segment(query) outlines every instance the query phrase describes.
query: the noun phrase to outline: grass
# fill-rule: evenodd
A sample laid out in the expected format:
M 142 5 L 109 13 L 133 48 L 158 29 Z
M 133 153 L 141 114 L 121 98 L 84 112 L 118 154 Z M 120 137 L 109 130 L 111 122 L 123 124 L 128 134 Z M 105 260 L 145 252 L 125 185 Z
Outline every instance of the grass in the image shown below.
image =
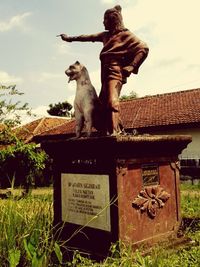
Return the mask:
M 11 198 L 7 200 L 1 200 L 0 203 L 0 266 L 9 266 L 8 264 L 12 259 L 17 262 L 18 257 L 20 266 L 34 266 L 28 264 L 31 264 L 34 257 L 37 259 L 37 257 L 43 258 L 43 261 L 48 261 L 48 257 L 42 255 L 47 255 L 46 250 L 48 250 L 51 244 L 52 236 L 52 221 L 53 217 L 52 204 L 52 199 L 51 195 L 44 195 L 41 199 L 41 197 L 28 196 L 27 198 L 16 201 Z M 10 265 L 13 266 L 18 266 L 16 265 Z
M 198 185 L 192 185 L 182 184 L 181 187 L 181 203 L 182 217 L 189 218 L 200 218 L 200 184 Z
M 111 249 L 113 252 L 110 257 L 108 257 L 101 263 L 95 263 L 88 259 L 81 257 L 78 252 L 75 256 L 73 262 L 71 266 L 86 267 L 86 266 L 95 267 L 120 267 L 118 266 L 125 267 L 169 267 L 174 266 L 189 267 L 200 267 L 200 254 L 199 245 L 191 247 L 179 248 L 174 247 L 169 249 L 161 246 L 155 246 L 149 255 L 142 255 L 142 252 L 138 250 L 136 252 L 132 253 L 131 249 L 126 247 L 124 244 L 119 244 L 119 251 L 117 248 Z M 200 240 L 200 235 L 197 239 Z
M 32 195 L 17 201 L 11 198 L 6 200 L 0 200 L 0 267 L 45 267 L 50 266 L 54 267 L 59 266 L 84 267 L 88 266 L 93 267 L 137 267 L 141 266 L 145 267 L 192 266 L 196 267 L 200 265 L 200 225 L 194 229 L 190 226 L 187 230 L 187 235 L 191 241 L 187 246 L 169 246 L 166 250 L 166 246 L 158 245 L 154 246 L 149 255 L 144 255 L 142 249 L 132 253 L 131 248 L 126 246 L 120 242 L 112 245 L 110 252 L 110 256 L 106 258 L 103 262 L 99 263 L 86 258 L 82 257 L 79 252 L 75 253 L 73 260 L 62 265 L 62 253 L 60 248 L 62 244 L 59 245 L 53 238 L 53 228 L 52 223 L 53 219 L 52 198 L 52 189 L 45 189 L 32 190 Z M 183 185 L 181 188 L 181 204 L 183 217 L 192 218 L 190 219 L 200 218 L 200 206 L 199 197 L 200 191 L 198 186 L 189 186 Z M 15 191 L 15 196 L 21 192 Z
M 181 193 L 190 193 L 195 192 L 199 194 L 200 194 L 200 183 L 196 185 L 188 184 L 184 184 L 183 182 L 180 186 L 181 190 Z
M 182 213 L 182 217 L 191 218 L 200 218 L 200 195 L 198 194 L 194 194 L 192 195 L 188 193 L 189 194 L 183 195 L 182 196 L 181 201 Z

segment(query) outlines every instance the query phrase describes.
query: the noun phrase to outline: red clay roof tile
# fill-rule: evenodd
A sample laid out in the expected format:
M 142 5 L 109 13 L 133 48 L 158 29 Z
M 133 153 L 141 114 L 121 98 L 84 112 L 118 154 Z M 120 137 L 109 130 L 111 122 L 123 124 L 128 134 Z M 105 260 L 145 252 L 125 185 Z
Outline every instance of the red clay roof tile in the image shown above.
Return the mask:
M 44 118 L 38 119 L 15 129 L 16 132 L 18 137 L 22 139 L 26 142 L 30 142 L 34 136 L 42 134 L 42 133 L 51 129 L 52 130 L 56 127 L 65 123 L 67 122 L 65 121 L 69 121 L 69 119 L 63 118 L 50 117 L 46 117 Z
M 198 122 L 200 122 L 200 89 L 194 89 L 190 90 L 171 93 L 157 95 L 140 98 L 121 102 L 121 115 L 123 123 L 125 129 L 132 128 L 144 128 L 153 126 L 172 125 L 178 125 L 186 123 L 188 124 Z

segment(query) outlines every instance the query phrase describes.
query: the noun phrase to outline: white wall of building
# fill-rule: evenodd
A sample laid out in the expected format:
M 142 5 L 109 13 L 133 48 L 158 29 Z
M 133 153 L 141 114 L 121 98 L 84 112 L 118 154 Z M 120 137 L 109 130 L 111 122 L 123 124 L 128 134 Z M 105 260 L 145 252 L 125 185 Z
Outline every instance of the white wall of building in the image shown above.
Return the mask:
M 189 144 L 188 144 L 187 148 L 183 150 L 182 154 L 180 156 L 181 159 L 200 159 L 200 128 L 189 128 L 187 129 L 183 129 L 177 130 L 179 129 L 173 130 L 168 130 L 156 132 L 153 133 L 158 134 L 164 134 L 169 135 L 167 134 L 184 135 L 191 135 L 192 137 L 192 142 Z

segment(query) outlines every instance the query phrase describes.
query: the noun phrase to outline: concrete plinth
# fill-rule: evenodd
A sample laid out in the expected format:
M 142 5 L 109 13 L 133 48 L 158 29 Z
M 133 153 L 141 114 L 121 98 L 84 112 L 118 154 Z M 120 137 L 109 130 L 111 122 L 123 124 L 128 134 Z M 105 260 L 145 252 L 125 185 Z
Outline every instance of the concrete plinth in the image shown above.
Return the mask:
M 42 146 L 54 161 L 54 225 L 58 228 L 62 226 L 62 230 L 59 234 L 59 238 L 66 241 L 66 247 L 76 249 L 92 255 L 99 256 L 107 255 L 112 242 L 120 240 L 134 245 L 147 242 L 151 243 L 176 234 L 181 219 L 180 208 L 179 175 L 178 156 L 191 140 L 191 136 L 118 136 L 120 137 L 83 138 L 75 140 L 66 140 L 58 139 L 42 141 Z

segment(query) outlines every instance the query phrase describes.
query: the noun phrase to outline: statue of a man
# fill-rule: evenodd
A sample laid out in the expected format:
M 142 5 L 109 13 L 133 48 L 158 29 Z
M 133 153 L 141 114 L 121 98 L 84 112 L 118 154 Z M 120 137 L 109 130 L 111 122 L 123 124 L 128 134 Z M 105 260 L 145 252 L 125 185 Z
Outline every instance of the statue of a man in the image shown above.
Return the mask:
M 106 10 L 103 23 L 105 27 L 105 31 L 96 34 L 75 36 L 71 37 L 64 34 L 60 35 L 63 40 L 68 42 L 77 41 L 85 42 L 83 41 L 102 42 L 104 47 L 100 53 L 101 67 L 101 81 L 102 85 L 99 97 L 103 107 L 104 125 L 104 132 L 111 135 L 115 135 L 121 132 L 119 96 L 122 88 L 122 85 L 126 83 L 127 77 L 129 77 L 131 73 L 137 74 L 140 66 L 146 58 L 149 50 L 147 45 L 136 36 L 124 27 L 121 12 L 121 7 L 118 5 L 113 8 Z

